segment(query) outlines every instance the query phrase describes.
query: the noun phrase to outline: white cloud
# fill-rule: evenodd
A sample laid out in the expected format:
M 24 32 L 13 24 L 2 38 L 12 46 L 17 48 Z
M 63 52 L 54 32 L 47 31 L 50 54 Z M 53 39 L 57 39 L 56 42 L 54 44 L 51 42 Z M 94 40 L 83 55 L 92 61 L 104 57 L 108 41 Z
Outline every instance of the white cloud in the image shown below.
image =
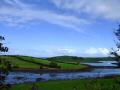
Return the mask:
M 99 56 L 97 57 L 101 56 L 100 57 L 104 56 L 108 56 L 109 54 L 109 50 L 106 48 L 94 48 L 92 47 L 85 50 L 82 50 L 78 48 L 57 48 L 51 49 L 53 48 L 49 49 L 38 49 L 40 50 L 36 49 L 18 49 L 12 48 L 8 51 L 10 52 L 4 53 L 8 55 L 8 54 L 13 55 L 27 55 L 31 56 L 44 57 L 59 56 L 65 55 L 72 56 L 88 57 L 94 57 Z
M 15 25 L 19 25 L 24 24 L 29 22 L 38 21 L 45 21 L 50 23 L 55 24 L 66 27 L 71 28 L 75 30 L 79 31 L 80 25 L 89 24 L 89 21 L 84 19 L 81 19 L 75 16 L 69 15 L 59 14 L 50 10 L 37 9 L 31 8 L 33 7 L 29 4 L 24 3 L 19 0 L 5 0 L 5 3 L 12 5 L 10 7 L 6 6 L 6 5 L 0 8 L 0 21 L 8 23 L 8 24 L 13 26 Z
M 63 48 L 59 49 L 58 48 L 55 52 L 58 54 L 63 55 L 70 55 L 75 53 L 77 51 L 75 49 Z
M 110 51 L 106 48 L 98 48 L 90 47 L 92 48 L 88 48 L 85 52 L 86 54 L 91 55 L 99 55 L 108 56 Z
M 115 20 L 120 19 L 120 11 L 119 13 L 120 9 L 120 7 L 119 3 L 120 5 L 120 0 L 52 0 L 52 1 L 54 4 L 55 5 L 59 8 L 62 9 L 70 10 L 74 11 L 78 13 L 82 13 L 83 12 L 94 17 L 102 17 L 108 19 Z
M 90 48 L 86 50 L 85 53 L 90 54 L 94 54 L 98 53 L 98 50 L 95 48 Z
M 56 49 L 58 48 L 54 49 L 43 49 L 39 50 L 35 49 L 16 49 L 12 48 L 8 51 L 10 52 L 4 53 L 7 55 L 11 54 L 9 55 L 27 55 L 41 57 L 47 57 L 51 56 L 49 57 L 53 56 L 57 56 L 68 55 L 72 55 L 70 56 L 75 55 L 76 51 L 75 49 L 67 48 L 60 48 Z

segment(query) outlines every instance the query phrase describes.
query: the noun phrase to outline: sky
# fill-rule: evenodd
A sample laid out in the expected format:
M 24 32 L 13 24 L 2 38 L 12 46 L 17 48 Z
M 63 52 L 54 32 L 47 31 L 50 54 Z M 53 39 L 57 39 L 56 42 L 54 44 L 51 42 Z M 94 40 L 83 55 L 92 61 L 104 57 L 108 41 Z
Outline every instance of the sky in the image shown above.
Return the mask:
M 118 26 L 120 18 L 120 0 L 0 0 L 0 35 L 1 35 L 5 36 L 6 40 L 5 42 L 4 40 L 5 46 L 8 46 L 10 50 L 7 54 L 18 55 L 25 55 L 41 57 L 46 57 L 57 56 L 66 55 L 75 56 L 94 57 L 109 56 L 109 52 L 115 45 L 114 39 L 115 39 L 113 32 Z

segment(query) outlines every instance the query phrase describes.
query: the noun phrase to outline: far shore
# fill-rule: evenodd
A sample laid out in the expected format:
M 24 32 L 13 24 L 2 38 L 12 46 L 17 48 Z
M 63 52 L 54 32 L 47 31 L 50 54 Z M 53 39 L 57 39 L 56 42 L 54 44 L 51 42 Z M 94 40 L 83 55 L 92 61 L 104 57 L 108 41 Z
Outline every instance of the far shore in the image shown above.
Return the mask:
M 14 69 L 11 71 L 16 72 L 25 72 L 38 73 L 43 73 L 56 72 L 57 73 L 58 71 L 58 73 L 62 72 L 60 73 L 65 72 L 82 72 L 89 71 L 93 70 L 93 68 L 89 66 L 87 66 L 87 67 L 79 69 L 38 69 L 24 68 Z
M 60 73 L 65 72 L 63 73 L 67 72 L 65 73 L 70 72 L 82 72 L 91 71 L 95 69 L 95 68 L 99 68 L 97 69 L 102 68 L 104 69 L 105 68 L 109 69 L 116 68 L 112 66 L 111 67 L 109 66 L 110 67 L 106 66 L 103 67 L 101 66 L 98 67 L 92 66 L 87 65 L 87 67 L 79 69 L 39 69 L 25 68 L 14 69 L 10 72 L 24 72 L 37 73 L 50 73 L 51 72 Z M 117 68 L 119 68 L 119 67 L 115 67 Z

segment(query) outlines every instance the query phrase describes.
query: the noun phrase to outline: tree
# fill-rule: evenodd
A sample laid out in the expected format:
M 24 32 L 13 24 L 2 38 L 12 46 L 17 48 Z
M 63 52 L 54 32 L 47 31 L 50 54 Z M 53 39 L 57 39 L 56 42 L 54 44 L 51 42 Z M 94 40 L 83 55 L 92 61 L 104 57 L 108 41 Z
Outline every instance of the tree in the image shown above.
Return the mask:
M 6 61 L 1 58 L 0 59 L 0 66 L 1 64 L 0 71 L 0 90 L 1 90 L 8 87 L 8 89 L 10 85 L 7 84 L 7 86 L 4 81 L 5 81 L 7 74 L 8 76 L 8 72 L 11 68 L 11 65 L 9 61 Z M 3 41 L 6 39 L 2 36 L 0 36 L 0 53 L 4 52 L 8 52 L 8 47 L 5 47 L 2 42 Z
M 53 61 L 52 60 L 49 64 L 50 67 L 53 68 L 60 68 L 60 67 L 57 62 Z
M 118 63 L 119 68 L 120 66 L 120 57 L 119 53 L 120 49 L 120 24 L 118 28 L 119 29 L 116 29 L 114 33 L 117 39 L 117 41 L 115 41 L 115 42 L 117 49 L 116 50 L 112 49 L 112 51 L 110 53 L 115 56 L 115 59 Z

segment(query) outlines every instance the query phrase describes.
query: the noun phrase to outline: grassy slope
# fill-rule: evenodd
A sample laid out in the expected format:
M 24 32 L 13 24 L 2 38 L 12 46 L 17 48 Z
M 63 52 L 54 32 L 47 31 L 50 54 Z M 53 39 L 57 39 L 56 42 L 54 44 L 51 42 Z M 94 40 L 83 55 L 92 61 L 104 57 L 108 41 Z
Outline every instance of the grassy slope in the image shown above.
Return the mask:
M 61 69 L 76 69 L 85 68 L 87 66 L 80 64 L 76 65 L 74 64 L 70 64 L 62 63 L 57 64 L 61 66 Z
M 37 87 L 38 85 L 39 90 L 120 90 L 120 77 L 115 77 L 117 78 L 108 78 L 104 79 L 90 80 L 72 80 L 58 81 L 54 81 L 44 82 L 36 83 Z M 31 90 L 29 89 L 33 86 L 30 84 L 18 84 L 20 85 L 16 85 L 11 88 L 11 90 Z
M 10 61 L 10 63 L 14 66 L 19 66 L 21 68 L 31 68 L 29 67 L 36 69 L 34 68 L 39 68 L 39 65 L 37 65 L 23 61 L 20 60 L 14 57 L 8 56 L 3 56 L 0 58 L 3 58 L 8 61 Z
M 48 60 L 52 60 L 60 62 L 70 63 L 68 62 L 75 64 L 81 62 L 91 62 L 104 61 L 110 61 L 115 59 L 111 57 L 84 57 L 83 59 L 83 57 L 69 56 L 59 56 L 55 57 L 47 58 Z
M 49 68 L 49 63 L 53 60 L 57 62 L 59 66 L 60 64 L 61 68 L 62 69 L 81 69 L 87 67 L 84 65 L 79 64 L 79 63 L 84 61 L 85 62 L 95 62 L 101 60 L 114 60 L 111 58 L 84 58 L 80 57 L 68 56 L 63 56 L 55 57 L 44 59 L 32 57 L 26 56 L 0 56 L 0 58 L 3 58 L 9 61 L 10 61 L 13 66 L 19 66 L 21 68 L 28 68 L 35 69 L 39 69 L 41 65 L 45 67 L 43 68 L 48 68 L 49 70 L 50 66 Z
M 50 61 L 46 59 L 37 58 L 33 57 L 23 56 L 0 56 L 0 58 L 4 58 L 6 60 L 10 61 L 13 66 L 17 66 L 16 65 L 20 67 L 21 68 L 28 68 L 35 69 L 39 69 L 41 64 L 44 66 L 48 65 L 49 65 Z M 79 64 L 67 63 L 63 63 L 57 62 L 59 66 L 60 64 L 62 70 L 63 69 L 81 69 L 87 67 L 84 65 Z M 34 62 L 36 63 L 31 63 Z M 49 68 L 48 66 L 46 67 Z
M 62 70 L 63 69 L 76 69 L 85 68 L 87 66 L 79 64 L 67 63 L 63 63 L 57 62 L 59 66 L 60 64 Z M 47 59 L 48 60 L 43 60 L 39 58 L 27 57 L 23 56 L 22 58 L 24 58 L 26 60 L 31 60 L 35 62 L 41 63 L 47 65 L 49 65 L 50 61 Z M 75 62 L 75 61 L 74 60 L 74 62 Z

